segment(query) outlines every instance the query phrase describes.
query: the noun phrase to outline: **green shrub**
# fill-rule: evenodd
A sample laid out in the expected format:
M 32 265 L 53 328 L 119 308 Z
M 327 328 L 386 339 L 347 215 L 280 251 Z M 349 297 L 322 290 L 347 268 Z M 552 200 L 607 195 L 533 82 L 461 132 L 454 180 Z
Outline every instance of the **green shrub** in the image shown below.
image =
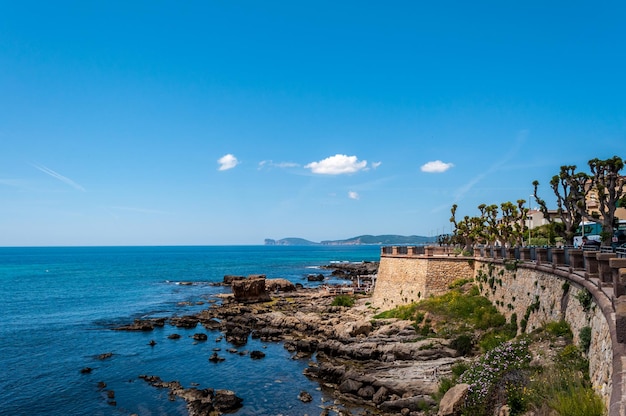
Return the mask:
M 507 341 L 511 340 L 515 335 L 507 330 L 491 330 L 483 335 L 479 341 L 479 346 L 482 352 L 487 352 L 497 347 Z
M 473 280 L 467 279 L 457 279 L 451 283 L 448 287 L 450 289 L 460 288 L 461 287 L 467 283 L 471 282 Z
M 568 323 L 564 320 L 550 322 L 545 325 L 545 331 L 549 334 L 555 337 L 565 337 L 571 339 L 573 335 L 570 327 Z
M 591 343 L 591 339 L 592 335 L 591 334 L 592 330 L 590 326 L 582 327 L 579 333 L 580 343 L 580 347 L 586 354 L 589 350 L 589 348 Z
M 584 311 L 589 311 L 593 299 L 591 293 L 585 288 L 577 293 L 576 297 L 579 301 Z
M 354 305 L 355 301 L 353 297 L 346 295 L 337 295 L 333 300 L 331 304 L 331 306 L 338 306 L 351 307 Z
M 450 343 L 451 348 L 455 349 L 459 354 L 463 356 L 467 355 L 471 353 L 473 349 L 473 341 L 471 337 L 467 335 L 461 335 L 455 339 Z

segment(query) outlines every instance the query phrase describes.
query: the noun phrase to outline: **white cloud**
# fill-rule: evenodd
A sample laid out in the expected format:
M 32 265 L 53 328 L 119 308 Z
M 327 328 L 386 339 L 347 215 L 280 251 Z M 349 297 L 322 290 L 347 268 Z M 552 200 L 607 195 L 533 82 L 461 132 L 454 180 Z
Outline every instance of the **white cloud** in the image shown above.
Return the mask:
M 222 171 L 231 169 L 237 166 L 239 163 L 238 159 L 233 155 L 231 154 L 226 154 L 218 160 L 218 164 L 221 166 L 217 169 L 221 171 Z
M 359 171 L 365 169 L 367 165 L 367 161 L 358 161 L 358 157 L 338 154 L 337 155 L 329 157 L 318 162 L 312 162 L 304 166 L 305 168 L 310 169 L 313 173 L 320 174 L 334 175 L 354 173 Z
M 348 194 L 349 199 L 358 200 L 360 197 L 358 193 L 354 191 L 349 191 Z
M 421 171 L 429 173 L 441 173 L 446 171 L 455 165 L 451 163 L 445 163 L 440 160 L 430 161 L 420 167 Z
M 373 162 L 371 165 L 373 169 L 375 169 L 379 167 L 382 163 L 383 162 Z

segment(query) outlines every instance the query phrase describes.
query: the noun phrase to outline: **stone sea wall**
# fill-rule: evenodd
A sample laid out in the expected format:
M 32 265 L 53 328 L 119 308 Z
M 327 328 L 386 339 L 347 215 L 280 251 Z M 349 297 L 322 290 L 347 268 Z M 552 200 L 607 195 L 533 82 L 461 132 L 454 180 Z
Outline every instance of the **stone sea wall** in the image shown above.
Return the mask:
M 591 341 L 588 354 L 590 375 L 592 383 L 605 402 L 606 408 L 610 408 L 610 400 L 612 389 L 613 363 L 613 350 L 609 325 L 601 309 L 586 288 L 549 271 L 536 270 L 535 266 L 526 267 L 513 261 L 508 263 L 498 263 L 476 260 L 476 279 L 482 294 L 489 298 L 509 322 L 513 316 L 518 324 L 518 332 L 530 332 L 548 323 L 563 319 L 569 323 L 573 333 L 575 345 L 581 346 L 581 330 L 588 327 L 591 331 Z
M 591 331 L 588 353 L 591 381 L 605 402 L 610 415 L 626 415 L 624 400 L 626 383 L 623 369 L 626 362 L 625 346 L 617 341 L 614 307 L 610 296 L 603 292 L 601 282 L 586 279 L 584 273 L 567 267 L 557 267 L 549 263 L 485 257 L 425 256 L 404 256 L 382 255 L 375 288 L 372 298 L 372 306 L 385 310 L 445 292 L 450 283 L 460 278 L 475 280 L 484 295 L 505 315 L 509 322 L 513 317 L 518 324 L 518 332 L 529 332 L 551 321 L 567 320 L 572 330 L 575 344 L 581 346 L 581 333 Z
M 432 295 L 437 295 L 445 293 L 452 282 L 458 279 L 473 279 L 474 273 L 473 260 L 451 261 L 447 258 L 425 258 L 381 257 L 378 272 L 378 276 L 375 289 L 371 301 L 373 306 L 383 309 L 390 309 L 400 305 L 406 305 Z

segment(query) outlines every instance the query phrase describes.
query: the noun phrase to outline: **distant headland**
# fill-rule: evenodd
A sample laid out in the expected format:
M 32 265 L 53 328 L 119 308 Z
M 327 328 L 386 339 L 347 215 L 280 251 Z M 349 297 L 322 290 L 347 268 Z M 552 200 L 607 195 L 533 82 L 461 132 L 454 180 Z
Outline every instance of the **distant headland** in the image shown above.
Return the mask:
M 297 245 L 301 246 L 314 245 L 422 245 L 435 242 L 437 237 L 416 236 L 416 235 L 409 236 L 395 235 L 363 235 L 343 240 L 327 240 L 319 242 L 315 242 L 300 238 L 285 238 L 277 240 L 271 239 L 265 239 L 264 245 Z

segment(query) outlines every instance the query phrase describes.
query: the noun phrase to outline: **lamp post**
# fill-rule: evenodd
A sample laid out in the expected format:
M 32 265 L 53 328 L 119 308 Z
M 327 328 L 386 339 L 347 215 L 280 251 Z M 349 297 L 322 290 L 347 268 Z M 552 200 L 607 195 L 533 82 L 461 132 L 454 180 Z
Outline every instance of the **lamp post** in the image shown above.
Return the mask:
M 531 238 L 532 220 L 532 215 L 530 215 L 531 207 L 531 203 L 530 201 L 533 196 L 534 195 L 530 195 L 529 198 L 529 206 L 528 210 L 529 214 L 528 219 L 529 217 L 529 239 L 528 244 L 530 247 L 531 243 Z

